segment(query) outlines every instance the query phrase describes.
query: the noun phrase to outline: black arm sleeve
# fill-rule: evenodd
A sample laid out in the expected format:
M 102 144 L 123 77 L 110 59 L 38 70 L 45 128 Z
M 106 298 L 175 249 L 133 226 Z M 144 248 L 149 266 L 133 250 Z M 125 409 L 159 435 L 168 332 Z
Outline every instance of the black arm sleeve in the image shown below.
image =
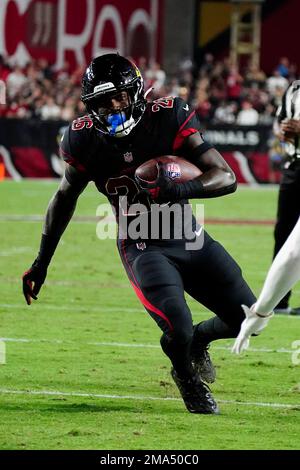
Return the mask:
M 50 201 L 46 214 L 45 222 L 38 255 L 37 260 L 39 262 L 46 266 L 48 266 L 64 231 L 72 217 L 75 210 L 78 197 L 86 186 L 87 182 L 82 181 L 75 184 L 70 184 L 64 175 L 59 188 Z
M 234 192 L 237 187 L 236 179 L 231 169 L 216 150 L 209 143 L 204 141 L 204 142 L 190 150 L 188 159 L 201 169 L 202 164 L 201 157 L 203 160 L 204 153 L 212 159 L 217 159 L 218 163 L 222 166 L 222 170 L 217 166 L 209 168 L 209 177 L 204 174 L 193 180 L 183 183 L 177 184 L 176 194 L 176 198 L 213 198 L 222 196 Z
M 48 266 L 49 265 L 53 255 L 59 242 L 59 237 L 50 236 L 45 234 L 42 234 L 39 251 L 36 261 L 46 266 Z
M 237 182 L 235 181 L 231 184 L 224 187 L 212 190 L 205 189 L 203 183 L 198 179 L 194 179 L 196 180 L 189 181 L 185 183 L 177 184 L 178 191 L 176 197 L 179 201 L 180 199 L 199 198 L 214 198 L 226 195 L 231 193 L 235 191 L 237 187 Z

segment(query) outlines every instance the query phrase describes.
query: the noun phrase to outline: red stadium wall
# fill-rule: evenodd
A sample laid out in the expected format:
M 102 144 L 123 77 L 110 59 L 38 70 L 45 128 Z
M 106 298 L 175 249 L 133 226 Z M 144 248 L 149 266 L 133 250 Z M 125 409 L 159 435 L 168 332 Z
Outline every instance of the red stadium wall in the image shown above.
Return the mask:
M 108 2 L 103 0 L 1 0 L 0 11 L 0 54 L 13 57 L 24 62 L 33 58 L 45 58 L 59 70 L 67 60 L 73 67 L 88 63 L 92 57 L 109 52 L 116 52 L 136 58 L 143 56 L 160 60 L 159 54 L 162 29 L 162 12 L 164 0 L 112 0 Z
M 284 0 L 281 5 L 273 10 L 263 21 L 261 41 L 261 66 L 266 72 L 271 73 L 278 64 L 278 59 L 281 57 L 288 57 L 290 61 L 298 65 L 298 72 L 300 67 L 300 62 L 299 43 L 297 35 L 299 29 L 300 7 L 300 0 Z

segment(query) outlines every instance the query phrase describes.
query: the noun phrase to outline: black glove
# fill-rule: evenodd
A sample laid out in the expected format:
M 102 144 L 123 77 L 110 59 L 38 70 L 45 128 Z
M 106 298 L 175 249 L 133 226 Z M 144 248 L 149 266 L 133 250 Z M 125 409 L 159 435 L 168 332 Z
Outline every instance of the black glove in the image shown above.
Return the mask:
M 143 180 L 137 176 L 134 176 L 140 188 L 145 192 L 149 194 L 154 201 L 160 204 L 161 203 L 172 201 L 173 202 L 180 199 L 180 194 L 179 187 L 178 183 L 174 183 L 169 177 L 165 175 L 163 163 L 159 162 L 156 164 L 158 172 L 158 175 L 155 181 L 151 182 L 151 183 Z
M 24 273 L 22 278 L 23 282 L 23 293 L 26 301 L 29 306 L 31 303 L 31 298 L 37 301 L 37 296 L 46 278 L 47 274 L 47 266 L 42 263 L 37 259 L 36 259 L 29 270 Z M 32 283 L 35 285 L 32 287 Z

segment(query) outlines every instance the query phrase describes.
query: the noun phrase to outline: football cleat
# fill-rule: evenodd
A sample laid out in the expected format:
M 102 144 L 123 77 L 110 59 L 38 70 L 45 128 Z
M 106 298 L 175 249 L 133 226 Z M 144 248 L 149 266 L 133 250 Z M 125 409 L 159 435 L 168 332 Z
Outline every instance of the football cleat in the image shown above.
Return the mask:
M 288 314 L 292 315 L 296 315 L 299 316 L 300 314 L 300 307 L 296 307 L 296 308 L 291 307 L 290 313 Z
M 190 413 L 209 414 L 219 414 L 219 410 L 217 405 L 207 385 L 202 382 L 199 377 L 196 373 L 190 378 L 186 379 L 181 379 L 177 374 L 174 368 L 171 368 L 171 374 L 173 379 L 179 390 L 183 400 L 187 409 Z
M 277 314 L 294 315 L 300 315 L 300 307 L 295 308 L 291 307 L 278 307 L 274 309 L 274 313 Z
M 203 381 L 209 383 L 213 383 L 216 378 L 216 373 L 215 368 L 212 362 L 208 351 L 209 345 L 199 343 L 197 344 L 193 344 L 191 350 L 191 358 L 193 366 L 195 370 Z

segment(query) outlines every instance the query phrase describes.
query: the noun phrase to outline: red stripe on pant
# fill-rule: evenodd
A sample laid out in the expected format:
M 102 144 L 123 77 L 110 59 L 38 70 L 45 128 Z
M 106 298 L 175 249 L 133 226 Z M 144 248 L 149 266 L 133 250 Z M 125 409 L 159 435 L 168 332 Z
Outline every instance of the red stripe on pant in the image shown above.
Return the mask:
M 169 327 L 172 332 L 173 328 L 173 327 L 169 320 L 163 312 L 151 304 L 145 297 L 141 290 L 131 281 L 131 283 L 134 289 L 137 296 L 141 302 L 144 306 L 146 308 L 152 312 L 156 314 L 165 320 Z
M 142 291 L 138 286 L 138 284 L 131 266 L 128 262 L 124 244 L 124 241 L 122 241 L 122 251 L 125 262 L 132 276 L 133 280 L 129 279 L 135 292 L 137 296 L 145 308 L 161 317 L 168 325 L 170 329 L 170 331 L 173 331 L 173 326 L 170 321 L 164 313 L 148 301 L 144 295 Z

